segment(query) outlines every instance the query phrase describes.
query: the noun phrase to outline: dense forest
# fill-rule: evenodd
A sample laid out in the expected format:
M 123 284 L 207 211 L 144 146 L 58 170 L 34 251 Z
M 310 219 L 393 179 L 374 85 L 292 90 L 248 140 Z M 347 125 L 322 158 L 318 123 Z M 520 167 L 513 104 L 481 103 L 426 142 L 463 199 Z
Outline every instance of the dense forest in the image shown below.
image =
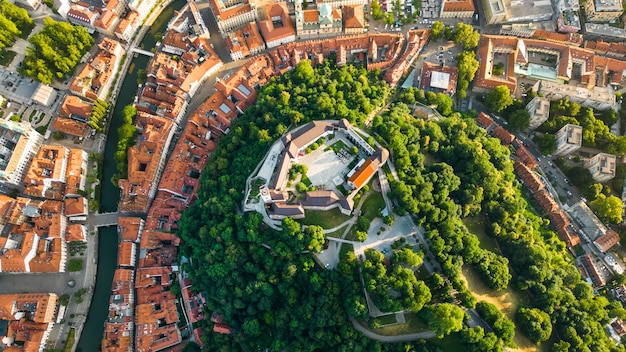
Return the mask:
M 316 265 L 311 255 L 301 253 L 303 249 L 315 248 L 318 243 L 317 231 L 302 230 L 299 224 L 287 219 L 280 233 L 263 226 L 261 217 L 256 213 L 240 215 L 239 210 L 246 178 L 259 162 L 271 143 L 289 129 L 315 119 L 338 119 L 344 117 L 354 123 L 363 122 L 368 114 L 383 104 L 390 93 L 389 87 L 378 78 L 378 73 L 351 66 L 336 69 L 329 64 L 313 69 L 308 61 L 302 61 L 296 69 L 274 79 L 261 89 L 256 104 L 250 108 L 231 125 L 231 131 L 222 137 L 217 149 L 203 174 L 197 202 L 185 212 L 181 224 L 182 250 L 193 258 L 192 278 L 196 287 L 208 291 L 208 308 L 222 313 L 225 321 L 237 331 L 233 336 L 206 333 L 208 351 L 260 351 L 268 347 L 271 351 L 369 351 L 394 350 L 403 346 L 384 345 L 368 339 L 355 330 L 348 319 L 347 310 L 363 317 L 368 313 L 360 285 L 352 280 L 342 280 L 341 270 L 333 271 L 325 270 Z M 352 276 L 354 267 L 346 263 L 343 271 Z
M 400 249 L 393 254 L 391 268 L 384 268 L 382 254 L 375 251 L 366 251 L 366 260 L 360 264 L 352 251 L 342 251 L 340 263 L 335 271 L 324 270 L 316 264 L 309 252 L 319 251 L 323 242 L 322 230 L 316 227 L 303 228 L 292 219 L 285 219 L 281 233 L 265 227 L 259 214 L 240 212 L 245 181 L 275 139 L 291 128 L 314 119 L 346 119 L 358 125 L 388 98 L 391 90 L 379 80 L 379 73 L 352 66 L 334 67 L 329 62 L 314 70 L 308 61 L 302 61 L 295 70 L 274 79 L 260 90 L 257 103 L 234 122 L 229 133 L 223 136 L 202 177 L 197 202 L 186 211 L 180 223 L 183 254 L 192 258 L 194 264 L 188 267 L 196 288 L 208 292 L 208 310 L 220 312 L 236 332 L 232 335 L 206 334 L 208 350 L 285 351 L 389 351 L 438 350 L 424 341 L 399 344 L 382 344 L 364 337 L 353 328 L 347 315 L 366 320 L 368 312 L 359 276 L 362 270 L 368 291 L 377 293 L 378 303 L 389 309 L 405 308 L 417 312 L 439 338 L 457 332 L 456 339 L 470 351 L 503 351 L 503 344 L 512 345 L 515 324 L 487 303 L 478 303 L 461 278 L 461 268 L 466 262 L 478 273 L 486 285 L 498 291 L 511 285 L 533 297 L 533 307 L 522 307 L 516 317 L 524 332 L 538 342 L 552 336 L 556 351 L 624 351 L 609 341 L 602 327 L 608 319 L 607 299 L 593 296 L 592 288 L 583 281 L 555 234 L 547 228 L 548 222 L 536 215 L 523 198 L 514 174 L 508 150 L 478 127 L 473 120 L 451 111 L 445 99 L 414 90 L 401 96 L 401 100 L 429 100 L 449 117 L 436 122 L 414 118 L 405 104 L 399 103 L 372 120 L 372 130 L 390 150 L 400 179 L 392 182 L 392 196 L 398 200 L 398 212 L 410 213 L 426 230 L 432 250 L 444 271 L 422 281 L 409 274 L 422 260 L 422 255 Z M 466 228 L 462 218 L 479 214 L 487 217 L 489 234 L 498 240 L 502 254 L 480 248 L 480 240 Z M 465 315 L 459 304 L 476 309 L 494 331 L 463 327 Z M 380 287 L 391 285 L 401 298 L 394 303 Z M 424 163 L 426 153 L 435 161 L 429 164 Z M 543 318 L 546 313 L 553 319 Z
M 548 334 L 544 331 L 527 331 L 531 336 L 552 337 L 557 341 L 553 351 L 624 351 L 623 345 L 617 346 L 609 339 L 603 328 L 609 319 L 609 302 L 604 296 L 594 296 L 591 286 L 583 281 L 570 256 L 565 252 L 564 245 L 547 226 L 547 221 L 536 215 L 521 195 L 519 184 L 515 179 L 508 149 L 501 146 L 497 139 L 489 137 L 471 120 L 466 120 L 456 116 L 436 122 L 413 119 L 403 104 L 394 107 L 387 118 L 375 117 L 374 126 L 389 143 L 401 180 L 391 187 L 404 210 L 416 214 L 428 231 L 432 250 L 439 259 L 445 272 L 453 282 L 457 281 L 461 265 L 466 262 L 472 264 L 488 285 L 495 289 L 506 287 L 509 279 L 515 288 L 530 295 L 537 311 L 546 313 L 552 319 L 534 324 L 521 324 L 537 329 L 549 329 Z M 489 221 L 488 233 L 497 240 L 506 258 L 479 248 L 477 241 L 462 224 L 460 217 L 484 212 Z M 442 162 L 431 165 L 424 165 L 422 153 L 430 154 Z M 453 175 L 437 171 L 432 175 L 432 167 L 454 169 Z M 529 311 L 523 310 L 518 313 L 520 322 L 525 323 Z M 508 274 L 509 266 L 515 275 Z M 543 314 L 535 314 L 539 319 Z

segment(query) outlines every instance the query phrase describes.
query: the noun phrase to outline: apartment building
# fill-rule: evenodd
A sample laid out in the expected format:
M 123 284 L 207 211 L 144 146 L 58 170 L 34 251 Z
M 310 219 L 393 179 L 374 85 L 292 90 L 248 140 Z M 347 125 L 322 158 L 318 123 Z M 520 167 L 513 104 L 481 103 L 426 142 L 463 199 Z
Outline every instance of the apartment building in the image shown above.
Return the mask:
M 93 103 L 83 100 L 76 96 L 68 95 L 63 102 L 59 110 L 58 115 L 52 126 L 55 130 L 72 136 L 85 138 L 91 129 L 88 123 L 90 121 L 93 108 Z
M 26 121 L 18 122 L 5 119 L 0 119 L 0 184 L 13 188 L 21 186 L 23 178 L 32 160 L 37 154 L 43 142 L 43 136 L 40 134 Z
M 600 153 L 585 161 L 584 167 L 589 170 L 594 180 L 598 182 L 605 182 L 614 178 L 615 177 L 616 163 L 616 156 L 610 154 L 604 153 Z
M 119 24 L 115 30 L 116 37 L 123 41 L 128 42 L 130 41 L 137 31 L 141 23 L 141 19 L 140 15 L 137 11 L 131 10 L 126 17 L 121 20 Z
M 220 32 L 226 32 L 240 27 L 250 22 L 255 22 L 258 18 L 258 14 L 255 2 L 228 2 L 233 5 L 227 5 L 221 0 L 210 0 L 210 4 L 213 15 L 214 15 Z
M 296 37 L 296 30 L 289 15 L 289 11 L 285 2 L 278 2 L 266 5 L 265 10 L 265 15 L 266 19 L 258 23 L 260 31 L 265 41 L 267 48 L 272 48 L 295 41 Z M 274 25 L 275 22 L 280 25 Z
M 611 42 L 607 42 L 600 40 L 598 41 L 588 40 L 584 43 L 584 47 L 587 49 L 593 50 L 596 54 L 618 59 L 622 59 L 626 57 L 626 44 L 622 43 Z
M 597 22 L 609 22 L 616 21 L 623 12 L 622 2 L 618 0 L 590 0 L 585 3 L 585 14 L 588 21 Z
M 148 14 L 155 4 L 153 0 L 128 0 L 128 4 L 127 4 L 130 10 L 137 12 L 141 21 L 146 18 Z
M 556 134 L 556 150 L 552 155 L 559 156 L 566 156 L 574 152 L 580 148 L 582 143 L 582 136 L 583 128 L 580 126 L 569 124 L 567 124 L 560 129 Z
M 542 124 L 549 118 L 550 106 L 550 100 L 542 97 L 536 96 L 526 105 L 526 109 L 529 113 L 530 117 L 529 128 L 534 130 Z
M 37 155 L 33 160 L 24 178 L 25 189 L 24 193 L 30 196 L 61 200 L 65 193 L 65 184 L 69 153 L 69 149 L 62 146 L 55 146 L 47 145 L 42 147 Z
M 551 1 L 539 0 L 527 0 L 511 2 L 506 2 L 503 0 L 481 0 L 483 7 L 487 24 L 510 23 L 530 21 L 532 22 L 543 21 L 551 19 L 553 12 Z
M 198 37 L 192 37 L 170 30 L 165 36 L 167 43 L 164 47 L 164 51 L 156 53 L 147 69 L 147 76 L 136 106 L 137 110 L 173 120 L 179 124 L 188 106 L 188 101 L 195 93 L 202 83 L 211 75 L 217 72 L 223 64 L 213 50 L 210 43 L 206 38 Z M 176 54 L 176 58 L 169 54 Z
M 535 24 L 531 22 L 532 23 L 522 23 L 504 24 L 501 26 L 499 34 L 501 35 L 505 35 L 517 37 L 527 38 L 531 38 L 534 34 L 537 28 Z
M 443 0 L 442 3 L 439 17 L 444 18 L 471 18 L 476 11 L 474 5 L 473 0 Z
M 59 297 L 53 293 L 24 293 L 22 294 L 16 294 L 0 295 L 0 323 L 5 323 L 0 325 L 0 340 L 6 351 L 21 351 L 28 352 L 43 351 L 46 349 L 48 340 L 53 327 L 56 315 L 56 305 Z
M 430 30 L 426 29 L 427 30 L 411 30 L 407 33 L 408 41 L 407 48 L 395 63 L 391 61 L 393 63 L 385 73 L 383 79 L 391 85 L 392 87 L 397 85 L 402 76 L 407 73 L 412 64 L 429 40 Z M 448 74 L 448 83 L 452 80 L 456 80 L 454 70 L 444 69 L 443 72 Z M 400 52 L 393 53 L 393 51 L 389 50 L 386 55 L 391 54 L 393 58 L 398 56 Z M 389 62 L 389 55 L 381 60 L 383 62 Z M 371 64 L 369 69 L 372 69 L 381 63 Z M 397 44 L 401 45 L 403 44 L 400 39 Z
M 364 15 L 363 6 L 359 4 L 360 5 L 346 5 L 342 7 L 343 13 L 343 20 L 344 32 L 347 34 L 360 34 L 365 32 L 365 19 Z
M 225 39 L 225 43 L 230 52 L 231 58 L 234 60 L 239 60 L 247 57 L 256 55 L 265 50 L 266 46 L 263 40 L 255 22 L 250 22 L 244 26 L 244 27 L 233 32 L 228 32 L 227 36 Z
M 557 30 L 560 32 L 568 32 L 575 33 L 580 31 L 582 27 L 579 16 L 577 11 L 569 10 L 571 9 L 567 9 L 562 11 L 557 19 Z
M 134 318 L 134 305 L 135 301 L 134 292 L 134 282 L 135 278 L 134 271 L 130 269 L 119 268 L 115 270 L 112 286 L 112 292 L 109 303 L 109 313 L 104 324 L 104 335 L 101 344 L 101 350 L 108 352 L 120 352 L 125 351 L 129 352 L 134 351 L 133 346 L 134 342 L 133 340 L 135 323 Z
M 613 106 L 615 97 L 608 85 L 622 85 L 625 77 L 626 61 L 603 57 L 596 55 L 593 50 L 579 47 L 582 43 L 582 37 L 574 33 L 560 34 L 535 30 L 532 40 L 505 36 L 481 35 L 478 51 L 479 67 L 474 84 L 474 91 L 483 92 L 491 90 L 500 85 L 506 85 L 512 93 L 517 89 L 517 77 L 526 77 L 540 82 L 532 88 L 552 100 L 567 96 L 586 106 L 603 109 Z M 492 71 L 496 55 L 498 60 L 505 60 L 506 71 L 504 76 L 493 76 Z M 576 81 L 577 86 L 564 84 L 572 80 Z
M 67 14 L 67 18 L 70 23 L 76 25 L 85 27 L 88 32 L 92 34 L 96 31 L 95 24 L 96 19 L 99 17 L 99 14 L 91 9 L 83 6 L 77 5 L 72 5 Z
M 333 9 L 328 3 L 320 3 L 316 9 L 303 9 L 302 0 L 296 0 L 295 3 L 296 27 L 298 36 L 311 36 L 328 35 L 341 33 L 342 29 L 342 12 L 338 9 Z
M 582 107 L 590 107 L 599 110 L 606 110 L 614 107 L 616 103 L 616 97 L 612 89 L 597 86 L 589 88 L 582 86 L 577 86 L 541 80 L 533 88 L 539 94 L 551 100 L 558 100 L 567 98 L 571 101 L 579 103 Z M 616 78 L 620 83 L 622 80 L 622 72 L 616 72 L 609 78 Z M 608 84 L 609 82 L 604 82 Z
M 603 40 L 613 42 L 623 43 L 626 39 L 626 30 L 622 28 L 611 26 L 607 23 L 593 23 L 589 22 L 584 25 L 585 29 L 586 37 L 590 39 Z
M 73 148 L 69 150 L 68 161 L 68 166 L 66 172 L 66 178 L 65 197 L 72 197 L 76 198 L 81 196 L 86 191 L 87 178 L 88 154 L 82 149 Z
M 25 198 L 10 199 L 2 198 L 0 202 L 7 215 L 7 219 L 2 225 L 3 236 L 0 236 L 0 271 L 5 272 L 64 272 L 67 258 L 67 248 L 64 238 L 66 230 L 66 219 L 63 213 L 63 203 L 59 201 L 35 201 Z
M 138 143 L 128 149 L 128 174 L 127 179 L 121 179 L 118 183 L 121 195 L 118 210 L 124 212 L 147 212 L 150 202 L 154 197 L 158 187 L 158 183 L 167 158 L 167 151 L 176 129 L 174 123 L 167 118 L 151 115 L 139 111 L 136 118 L 136 126 L 141 133 Z
M 105 37 L 98 45 L 99 50 L 95 57 L 91 58 L 79 73 L 75 77 L 69 87 L 70 92 L 77 95 L 93 101 L 99 99 L 103 100 L 107 99 L 115 74 L 118 70 L 125 52 L 119 42 Z
M 170 29 L 180 33 L 190 33 L 191 35 L 205 38 L 209 38 L 210 34 L 202 17 L 195 1 L 190 1 L 179 11 L 174 15 L 177 15 L 168 22 L 168 29 Z

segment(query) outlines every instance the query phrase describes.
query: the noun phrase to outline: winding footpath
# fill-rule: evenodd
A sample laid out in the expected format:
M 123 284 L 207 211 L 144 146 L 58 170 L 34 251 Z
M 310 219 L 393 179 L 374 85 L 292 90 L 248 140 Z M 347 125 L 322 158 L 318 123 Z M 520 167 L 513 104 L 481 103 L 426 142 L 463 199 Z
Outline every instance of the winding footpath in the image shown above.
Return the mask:
M 390 336 L 386 336 L 377 334 L 363 327 L 354 317 L 349 317 L 355 329 L 362 333 L 367 337 L 381 342 L 385 342 L 389 343 L 398 342 L 413 341 L 422 339 L 426 339 L 435 338 L 436 336 L 434 332 L 430 330 L 422 331 L 424 332 L 410 334 Z

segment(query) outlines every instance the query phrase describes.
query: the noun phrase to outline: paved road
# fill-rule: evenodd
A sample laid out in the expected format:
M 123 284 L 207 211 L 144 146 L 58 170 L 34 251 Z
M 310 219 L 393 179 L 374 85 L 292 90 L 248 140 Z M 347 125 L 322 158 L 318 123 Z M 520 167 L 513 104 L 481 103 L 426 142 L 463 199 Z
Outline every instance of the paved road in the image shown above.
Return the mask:
M 226 45 L 224 39 L 221 34 L 214 16 L 210 8 L 208 0 L 201 0 L 197 2 L 197 6 L 202 17 L 209 31 L 210 35 L 210 40 L 213 46 L 213 48 L 223 62 L 227 63 L 232 61 L 229 50 Z
M 385 342 L 396 342 L 413 341 L 423 339 L 435 338 L 436 336 L 434 332 L 429 330 L 423 332 L 411 334 L 391 336 L 386 336 L 377 334 L 363 327 L 354 317 L 349 317 L 355 329 L 361 332 L 367 337 L 378 341 Z
M 90 228 L 94 226 L 99 227 L 112 226 L 117 225 L 120 212 L 107 212 L 109 213 L 94 214 L 90 215 L 88 219 L 87 224 Z
M 78 290 L 78 288 L 71 288 L 67 286 L 67 282 L 71 279 L 75 279 L 77 283 L 82 283 L 84 279 L 79 273 L 33 273 L 26 274 L 18 273 L 4 273 L 0 272 L 0 294 L 27 293 L 36 293 L 44 291 L 60 294 L 73 292 Z

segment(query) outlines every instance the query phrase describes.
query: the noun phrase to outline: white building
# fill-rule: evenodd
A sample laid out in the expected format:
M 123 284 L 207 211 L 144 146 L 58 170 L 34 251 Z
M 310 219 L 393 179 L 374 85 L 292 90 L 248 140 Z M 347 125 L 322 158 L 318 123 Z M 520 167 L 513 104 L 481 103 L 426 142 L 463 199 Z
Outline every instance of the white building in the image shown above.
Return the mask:
M 550 101 L 544 97 L 535 97 L 527 104 L 526 109 L 530 115 L 530 121 L 529 128 L 534 130 L 542 124 L 548 119 L 549 115 L 550 105 Z
M 569 124 L 567 124 L 560 129 L 556 134 L 556 150 L 552 155 L 561 156 L 565 156 L 570 154 L 574 152 L 580 148 L 582 143 L 582 136 L 583 128 L 580 126 Z
M 584 165 L 590 172 L 595 181 L 600 182 L 605 182 L 615 177 L 616 163 L 616 156 L 614 155 L 604 153 L 600 153 L 585 161 Z
M 40 134 L 26 121 L 18 122 L 2 119 L 0 119 L 0 183 L 8 187 L 16 187 L 20 185 L 25 174 L 32 160 L 37 154 L 43 142 L 43 136 Z
M 613 91 L 608 88 L 595 86 L 591 89 L 585 88 L 587 87 L 564 84 L 541 80 L 535 85 L 538 87 L 537 92 L 541 95 L 550 100 L 559 100 L 565 98 L 577 103 L 584 107 L 589 107 L 600 110 L 604 110 L 615 107 L 616 101 L 616 97 Z

